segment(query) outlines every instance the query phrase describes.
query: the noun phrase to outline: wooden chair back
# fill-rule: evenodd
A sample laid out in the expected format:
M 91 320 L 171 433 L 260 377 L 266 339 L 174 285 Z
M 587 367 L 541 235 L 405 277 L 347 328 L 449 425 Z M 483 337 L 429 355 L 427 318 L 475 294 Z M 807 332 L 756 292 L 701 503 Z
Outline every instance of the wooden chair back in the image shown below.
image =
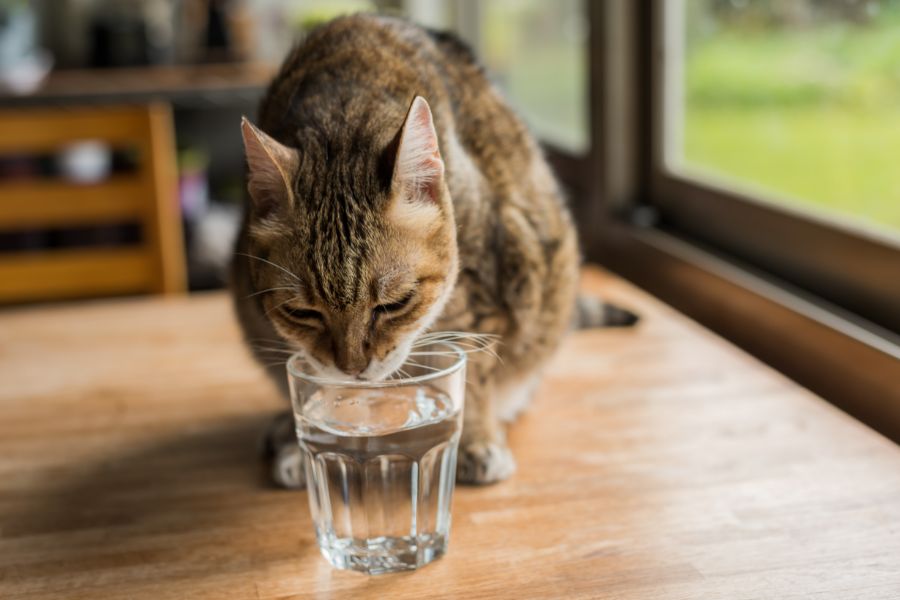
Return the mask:
M 136 151 L 136 169 L 93 184 L 80 184 L 57 178 L 0 181 L 0 231 L 18 231 L 128 223 L 140 224 L 140 243 L 132 246 L 73 248 L 0 252 L 0 303 L 137 293 L 171 293 L 185 290 L 185 261 L 178 201 L 172 114 L 168 104 L 152 104 L 143 106 L 19 109 L 0 110 L 0 156 L 53 154 L 70 143 L 97 139 L 112 148 Z

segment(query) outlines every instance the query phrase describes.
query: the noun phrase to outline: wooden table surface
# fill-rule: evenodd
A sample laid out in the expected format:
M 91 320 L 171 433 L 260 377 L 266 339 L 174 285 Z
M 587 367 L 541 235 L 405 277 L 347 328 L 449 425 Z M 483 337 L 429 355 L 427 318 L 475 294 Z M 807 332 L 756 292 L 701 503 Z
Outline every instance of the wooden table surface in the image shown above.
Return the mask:
M 515 478 L 493 487 L 458 489 L 453 508 L 453 527 L 449 555 L 417 572 L 373 577 L 334 570 L 317 554 L 305 494 L 268 488 L 255 444 L 270 418 L 282 405 L 240 346 L 226 295 L 217 293 L 177 299 L 133 299 L 6 311 L 0 315 L 0 598 L 166 599 L 171 598 L 779 598 L 900 598 L 900 448 L 631 286 L 597 271 L 586 274 L 586 287 L 637 309 L 645 318 L 635 330 L 596 330 L 572 335 L 553 364 L 534 405 L 510 435 L 520 466 Z

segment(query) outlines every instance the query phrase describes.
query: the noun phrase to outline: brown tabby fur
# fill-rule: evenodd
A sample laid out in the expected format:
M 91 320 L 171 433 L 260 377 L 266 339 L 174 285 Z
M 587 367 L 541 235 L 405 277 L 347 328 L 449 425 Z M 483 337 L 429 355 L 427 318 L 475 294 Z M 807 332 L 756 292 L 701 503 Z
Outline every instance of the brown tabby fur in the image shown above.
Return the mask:
M 261 363 L 273 362 L 265 347 L 303 347 L 326 367 L 353 374 L 405 342 L 403 336 L 417 333 L 438 297 L 448 294 L 449 300 L 428 330 L 498 334 L 497 358 L 487 351 L 470 355 L 464 429 L 460 449 L 458 477 L 461 481 L 484 483 L 508 477 L 515 465 L 506 446 L 504 424 L 528 399 L 540 369 L 558 345 L 571 320 L 576 296 L 578 257 L 575 231 L 556 184 L 533 137 L 509 108 L 468 49 L 452 35 L 426 31 L 402 20 L 366 15 L 339 18 L 316 30 L 287 58 L 260 105 L 259 128 L 279 144 L 269 146 L 290 153 L 272 159 L 284 173 L 284 189 L 260 179 L 255 188 L 251 160 L 251 196 L 233 264 L 234 301 L 247 339 Z M 434 199 L 440 210 L 423 214 L 407 209 L 392 182 L 401 126 L 417 94 L 429 103 L 445 170 Z M 397 302 L 408 290 L 415 290 L 416 298 L 402 316 L 375 327 L 371 315 L 375 305 Z M 297 325 L 278 306 L 293 301 L 324 313 L 327 326 Z M 270 366 L 271 376 L 285 392 L 283 364 Z

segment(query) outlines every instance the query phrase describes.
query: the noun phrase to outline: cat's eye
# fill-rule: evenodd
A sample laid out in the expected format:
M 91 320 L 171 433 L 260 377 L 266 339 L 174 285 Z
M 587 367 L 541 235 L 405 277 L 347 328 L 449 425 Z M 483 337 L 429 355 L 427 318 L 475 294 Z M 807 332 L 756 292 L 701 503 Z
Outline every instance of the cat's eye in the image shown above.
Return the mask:
M 383 304 L 376 306 L 374 310 L 374 314 L 382 314 L 389 315 L 393 313 L 397 313 L 401 311 L 409 305 L 415 294 L 415 291 L 411 291 L 405 296 L 396 302 Z
M 303 309 L 291 307 L 282 307 L 281 310 L 287 317 L 294 321 L 303 322 L 308 324 L 313 323 L 319 323 L 324 322 L 323 314 L 318 311 L 310 309 Z

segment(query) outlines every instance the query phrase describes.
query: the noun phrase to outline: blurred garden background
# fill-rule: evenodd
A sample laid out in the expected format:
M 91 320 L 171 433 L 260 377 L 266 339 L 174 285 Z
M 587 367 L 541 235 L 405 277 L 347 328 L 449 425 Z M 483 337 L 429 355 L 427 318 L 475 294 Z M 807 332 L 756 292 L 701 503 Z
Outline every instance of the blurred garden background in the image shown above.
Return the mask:
M 750 189 L 777 202 L 865 222 L 882 230 L 900 232 L 900 57 L 900 0 L 686 0 L 684 4 L 682 115 L 668 115 L 680 120 L 681 138 L 669 158 L 672 168 L 715 179 L 717 183 Z

